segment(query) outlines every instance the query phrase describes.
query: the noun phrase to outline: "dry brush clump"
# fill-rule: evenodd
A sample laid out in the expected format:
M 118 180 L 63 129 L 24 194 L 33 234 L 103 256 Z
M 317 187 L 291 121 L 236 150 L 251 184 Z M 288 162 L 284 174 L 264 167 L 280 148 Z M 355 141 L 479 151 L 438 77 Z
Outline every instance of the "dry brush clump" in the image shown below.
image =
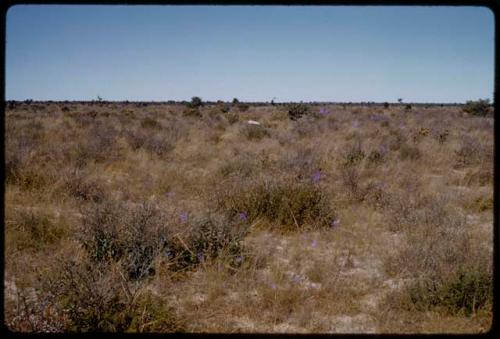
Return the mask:
M 251 222 L 259 218 L 263 218 L 276 227 L 289 230 L 300 230 L 306 228 L 330 227 L 336 216 L 336 213 L 327 195 L 318 184 L 313 182 L 309 179 L 299 181 L 292 178 L 284 178 L 276 179 L 262 179 L 236 185 L 229 185 L 217 191 L 215 198 L 218 209 L 226 213 L 232 218 L 242 214 Z
M 388 305 L 396 309 L 405 308 L 427 311 L 437 308 L 454 314 L 462 312 L 467 316 L 481 308 L 490 307 L 492 300 L 492 269 L 488 251 L 481 250 L 472 238 L 463 215 L 455 209 L 451 208 L 446 198 L 442 197 L 424 199 L 414 202 L 413 196 L 406 200 L 401 200 L 393 213 L 402 215 L 396 222 L 400 223 L 406 238 L 405 244 L 392 256 L 387 260 L 386 265 L 389 274 L 408 280 L 404 288 L 405 293 L 398 292 L 388 297 L 390 301 Z

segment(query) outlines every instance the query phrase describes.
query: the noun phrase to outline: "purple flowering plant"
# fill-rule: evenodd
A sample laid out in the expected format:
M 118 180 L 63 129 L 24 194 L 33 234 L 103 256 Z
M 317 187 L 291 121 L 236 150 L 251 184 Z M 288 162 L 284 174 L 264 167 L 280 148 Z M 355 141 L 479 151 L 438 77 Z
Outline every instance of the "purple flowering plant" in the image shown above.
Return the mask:
M 186 212 L 182 212 L 180 215 L 180 220 L 182 223 L 186 223 L 188 220 L 188 213 Z
M 331 228 L 337 227 L 340 223 L 340 219 L 333 219 L 331 223 L 330 224 Z
M 245 211 L 241 212 L 239 214 L 239 220 L 243 222 L 246 222 L 248 219 L 248 213 Z
M 322 174 L 320 170 L 316 170 L 313 174 L 312 177 L 312 181 L 316 183 L 320 181 L 321 177 Z

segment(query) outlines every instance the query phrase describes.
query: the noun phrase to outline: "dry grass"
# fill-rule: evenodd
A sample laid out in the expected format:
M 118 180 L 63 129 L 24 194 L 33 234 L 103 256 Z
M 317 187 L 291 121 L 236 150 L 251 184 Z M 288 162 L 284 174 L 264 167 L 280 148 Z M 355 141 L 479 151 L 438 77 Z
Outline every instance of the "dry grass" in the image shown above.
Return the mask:
M 216 105 L 190 109 L 181 105 L 116 103 L 44 103 L 9 106 L 6 111 L 5 296 L 6 325 L 12 330 L 26 332 L 96 331 L 171 332 L 415 333 L 474 333 L 487 331 L 491 325 L 493 213 L 493 118 L 462 115 L 461 107 L 392 107 L 327 105 L 324 110 L 313 106 L 289 120 L 289 106 Z M 249 119 L 260 121 L 260 126 L 246 124 Z

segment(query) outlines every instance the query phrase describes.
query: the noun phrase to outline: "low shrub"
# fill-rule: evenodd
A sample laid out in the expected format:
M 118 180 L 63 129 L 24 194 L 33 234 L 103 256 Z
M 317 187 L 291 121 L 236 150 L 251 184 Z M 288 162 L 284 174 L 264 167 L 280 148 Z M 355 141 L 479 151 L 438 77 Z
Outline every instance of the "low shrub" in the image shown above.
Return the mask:
M 399 149 L 399 153 L 401 161 L 402 160 L 417 160 L 421 158 L 422 154 L 419 148 L 415 146 L 411 146 L 405 143 L 403 143 Z
M 489 115 L 491 111 L 489 100 L 490 99 L 479 99 L 481 100 L 473 101 L 467 101 L 464 107 L 463 106 L 463 111 L 473 116 L 477 116 L 482 117 Z
M 89 179 L 84 176 L 80 171 L 76 170 L 77 171 L 70 172 L 65 179 L 64 188 L 70 195 L 78 200 L 87 201 L 98 202 L 102 201 L 105 197 L 105 192 L 102 184 L 98 181 Z
M 50 215 L 44 213 L 31 211 L 23 211 L 25 210 L 17 212 L 14 216 L 13 224 L 9 225 L 6 229 L 6 237 L 9 242 L 8 247 L 13 246 L 19 250 L 34 250 L 38 251 L 51 245 L 56 243 L 67 234 L 67 229 L 61 224 L 57 222 L 54 222 Z
M 128 131 L 125 133 L 125 137 L 129 145 L 133 150 L 137 150 L 142 148 L 153 154 L 160 156 L 166 155 L 175 148 L 175 144 L 180 137 L 181 132 L 172 128 L 167 128 L 165 131 L 156 133 L 149 133 L 142 130 Z
M 343 167 L 350 167 L 358 165 L 365 157 L 365 153 L 362 149 L 361 143 L 358 139 L 358 141 L 348 145 L 341 155 L 341 161 L 340 165 Z
M 442 281 L 419 280 L 407 287 L 407 292 L 412 303 L 418 310 L 427 311 L 433 308 L 444 308 L 451 314 L 457 314 L 461 313 L 468 317 L 479 309 L 492 304 L 492 273 L 480 268 L 471 268 L 467 269 L 461 268 L 450 277 Z
M 268 129 L 260 125 L 255 125 L 245 124 L 241 129 L 244 136 L 249 140 L 260 140 L 265 137 L 269 137 L 270 135 Z
M 386 144 L 390 151 L 398 151 L 401 146 L 401 145 L 407 141 L 407 137 L 400 130 L 392 129 L 389 131 L 389 135 L 384 137 L 383 139 L 383 143 Z
M 161 124 L 155 119 L 150 117 L 146 117 L 141 120 L 140 124 L 142 128 L 151 129 L 156 129 L 161 128 Z
M 475 138 L 469 135 L 465 134 L 460 140 L 459 148 L 455 152 L 456 157 L 456 161 L 455 165 L 458 167 L 470 166 L 471 165 L 483 163 L 492 163 L 493 157 L 493 147 L 489 145 L 485 145 Z
M 109 267 L 99 263 L 69 259 L 62 262 L 57 272 L 51 276 L 46 273 L 40 285 L 43 286 L 43 293 L 39 293 L 39 298 L 44 303 L 50 304 L 54 314 L 51 323 L 56 323 L 66 332 L 139 332 L 160 330 L 165 331 L 180 331 L 183 325 L 177 318 L 172 308 L 162 300 L 155 299 L 140 285 L 130 283 L 117 267 Z
M 201 98 L 196 96 L 194 97 L 192 97 L 191 101 L 188 105 L 189 108 L 198 108 L 203 106 L 203 102 Z
M 160 214 L 149 204 L 144 203 L 131 208 L 119 203 L 109 200 L 99 204 L 93 204 L 83 211 L 83 222 L 78 234 L 78 239 L 92 262 L 99 263 L 120 262 L 123 268 L 131 279 L 139 279 L 154 273 L 153 262 L 167 244 L 168 232 Z
M 118 131 L 110 125 L 102 123 L 94 123 L 83 138 L 83 142 L 76 148 L 74 148 L 71 156 L 77 167 L 82 167 L 86 165 L 90 162 L 102 162 L 116 160 L 119 156 L 116 147 L 116 139 L 118 135 Z
M 287 108 L 288 114 L 290 120 L 295 121 L 299 119 L 304 115 L 309 113 L 309 108 L 307 105 L 300 103 L 291 103 L 293 104 L 289 104 Z
M 250 222 L 260 217 L 267 219 L 267 221 L 285 229 L 292 230 L 307 228 L 329 227 L 336 214 L 330 206 L 329 200 L 319 186 L 307 181 L 298 181 L 294 179 L 261 181 L 244 185 L 239 188 L 235 187 L 217 192 L 215 199 L 218 209 L 226 213 L 232 218 L 242 213 L 247 213 Z
M 256 160 L 250 157 L 242 156 L 243 157 L 238 157 L 230 161 L 223 163 L 219 168 L 218 172 L 223 178 L 227 178 L 233 176 L 243 178 L 248 177 L 255 173 L 260 166 Z
M 176 270 L 180 270 L 194 266 L 206 261 L 208 261 L 218 258 L 218 260 L 225 261 L 232 266 L 239 266 L 243 260 L 243 247 L 241 243 L 246 232 L 247 221 L 236 218 L 229 219 L 225 216 L 219 214 L 209 213 L 199 217 L 195 217 L 190 226 L 189 233 L 184 241 L 182 238 L 172 239 L 171 246 L 167 249 L 168 255 L 171 259 L 171 269 Z
M 169 269 L 176 271 L 193 268 L 202 261 L 216 258 L 229 259 L 233 262 L 237 262 L 242 249 L 240 242 L 244 235 L 244 225 L 226 217 L 209 213 L 179 223 L 176 218 L 162 214 L 150 204 L 143 203 L 131 208 L 121 203 L 107 201 L 100 204 L 95 204 L 87 209 L 78 237 L 91 262 L 107 264 L 118 263 L 127 275 L 128 279 L 137 280 L 155 274 L 154 262 L 161 256 L 167 258 Z M 183 230 L 174 234 L 174 229 L 181 229 Z
M 237 113 L 233 112 L 229 112 L 224 115 L 229 124 L 233 124 L 239 121 L 239 117 Z
M 368 156 L 367 159 L 370 163 L 377 164 L 382 162 L 384 157 L 384 156 L 381 151 L 376 150 L 372 150 Z
M 182 111 L 183 116 L 190 117 L 202 117 L 202 114 L 198 107 L 195 108 L 191 107 L 187 107 Z

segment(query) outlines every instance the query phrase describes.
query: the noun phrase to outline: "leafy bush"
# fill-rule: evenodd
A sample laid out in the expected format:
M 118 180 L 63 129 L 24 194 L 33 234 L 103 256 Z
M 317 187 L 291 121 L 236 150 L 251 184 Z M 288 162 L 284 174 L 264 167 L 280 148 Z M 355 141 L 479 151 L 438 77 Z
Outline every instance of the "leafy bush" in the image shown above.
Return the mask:
M 307 105 L 300 103 L 293 103 L 289 105 L 288 105 L 287 109 L 290 120 L 295 121 L 301 118 L 301 117 L 309 112 L 309 108 Z
M 461 268 L 447 279 L 441 282 L 425 280 L 419 280 L 408 287 L 407 292 L 413 305 L 420 310 L 428 310 L 434 307 L 444 307 L 450 314 L 464 313 L 464 315 L 469 316 L 477 311 L 478 309 L 492 304 L 492 274 L 481 268 L 471 268 L 467 269 Z
M 489 100 L 490 99 L 481 99 L 477 101 L 467 101 L 464 107 L 463 106 L 463 111 L 472 115 L 475 116 L 483 117 L 488 115 L 491 111 Z
M 192 97 L 191 101 L 188 106 L 188 107 L 193 108 L 198 108 L 202 106 L 203 106 L 203 102 L 201 98 L 196 96 Z

